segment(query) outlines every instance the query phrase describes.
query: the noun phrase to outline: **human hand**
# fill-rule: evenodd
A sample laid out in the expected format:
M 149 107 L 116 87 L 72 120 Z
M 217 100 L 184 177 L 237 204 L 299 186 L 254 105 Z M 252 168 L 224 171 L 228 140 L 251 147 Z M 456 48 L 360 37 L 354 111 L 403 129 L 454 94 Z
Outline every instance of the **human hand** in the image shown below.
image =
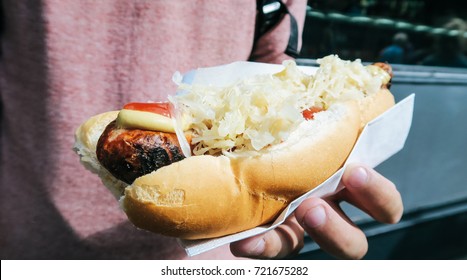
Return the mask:
M 346 187 L 338 193 L 325 199 L 315 198 L 310 198 L 304 201 L 295 211 L 295 215 L 290 216 L 284 223 L 275 229 L 260 235 L 248 238 L 231 244 L 230 249 L 235 256 L 270 259 L 283 258 L 298 253 L 304 244 L 303 238 L 305 232 L 326 252 L 338 258 L 345 259 L 360 259 L 366 254 L 368 247 L 366 236 L 345 214 L 339 206 L 340 201 L 346 201 L 366 212 L 376 220 L 383 223 L 397 223 L 401 218 L 403 211 L 402 199 L 394 184 L 373 169 L 360 165 L 353 164 L 348 166 L 342 177 L 342 182 Z

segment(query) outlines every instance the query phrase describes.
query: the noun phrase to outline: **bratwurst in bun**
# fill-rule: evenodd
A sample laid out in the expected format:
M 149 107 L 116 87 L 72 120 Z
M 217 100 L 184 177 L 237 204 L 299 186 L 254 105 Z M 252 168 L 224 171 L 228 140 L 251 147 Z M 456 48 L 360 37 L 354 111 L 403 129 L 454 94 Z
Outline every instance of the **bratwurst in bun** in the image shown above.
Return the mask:
M 127 104 L 122 110 L 100 114 L 87 120 L 76 131 L 75 149 L 86 167 L 100 176 L 103 182 L 119 200 L 130 221 L 138 227 L 157 233 L 187 239 L 199 239 L 223 236 L 272 222 L 291 201 L 322 183 L 343 165 L 365 124 L 394 105 L 394 98 L 388 89 L 392 75 L 390 66 L 383 63 L 365 66 L 359 61 L 343 61 L 334 55 L 318 60 L 320 67 L 314 75 L 306 75 L 291 61 L 284 62 L 284 69 L 276 74 L 252 76 L 225 87 L 179 84 L 180 94 L 169 97 L 168 102 Z

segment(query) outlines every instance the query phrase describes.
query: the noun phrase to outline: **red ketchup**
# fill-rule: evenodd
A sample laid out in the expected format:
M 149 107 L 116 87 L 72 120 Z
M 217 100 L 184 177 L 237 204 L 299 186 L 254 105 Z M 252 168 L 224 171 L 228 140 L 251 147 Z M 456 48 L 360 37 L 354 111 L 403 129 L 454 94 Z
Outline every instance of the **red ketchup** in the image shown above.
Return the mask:
M 314 114 L 318 112 L 323 111 L 323 109 L 318 107 L 312 107 L 308 109 L 307 109 L 302 112 L 303 117 L 307 120 L 312 120 L 314 118 Z
M 141 111 L 153 113 L 165 116 L 170 118 L 171 117 L 170 110 L 170 104 L 167 102 L 140 103 L 134 102 L 133 103 L 129 103 L 124 106 L 123 109 Z

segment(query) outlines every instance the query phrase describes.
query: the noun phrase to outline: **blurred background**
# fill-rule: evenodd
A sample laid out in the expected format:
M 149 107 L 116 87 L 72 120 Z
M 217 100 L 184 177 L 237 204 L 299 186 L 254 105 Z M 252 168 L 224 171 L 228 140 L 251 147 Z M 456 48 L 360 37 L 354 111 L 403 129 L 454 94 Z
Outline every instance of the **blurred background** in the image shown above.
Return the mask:
M 309 0 L 303 39 L 304 41 L 301 55 L 305 58 L 317 58 L 330 53 L 337 53 L 341 58 L 348 59 L 360 58 L 365 61 L 387 61 L 391 63 L 455 67 L 467 68 L 467 4 L 462 1 L 449 0 L 439 1 L 431 0 L 425 1 L 419 0 Z
M 402 221 L 395 225 L 383 225 L 375 222 L 364 213 L 346 204 L 342 205 L 353 219 L 367 234 L 370 246 L 366 259 L 467 259 L 467 2 L 450 0 L 438 1 L 405 0 L 309 0 L 304 32 L 302 51 L 297 63 L 304 65 L 316 65 L 316 59 L 332 53 L 344 59 L 361 59 L 365 64 L 379 61 L 388 62 L 393 66 L 394 74 L 391 90 L 398 102 L 412 93 L 416 94 L 412 128 L 405 146 L 401 152 L 379 166 L 376 169 L 395 182 L 403 197 L 405 209 Z M 305 247 L 297 258 L 325 259 L 330 257 L 321 251 L 311 239 L 307 239 Z

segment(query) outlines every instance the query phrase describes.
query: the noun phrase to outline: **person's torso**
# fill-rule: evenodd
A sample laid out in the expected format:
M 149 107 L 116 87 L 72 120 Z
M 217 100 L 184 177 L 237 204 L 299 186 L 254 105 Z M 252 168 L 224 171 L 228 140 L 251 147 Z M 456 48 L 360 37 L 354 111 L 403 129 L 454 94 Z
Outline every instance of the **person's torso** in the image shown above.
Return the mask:
M 176 242 L 137 231 L 129 225 L 117 202 L 94 175 L 83 169 L 72 149 L 74 131 L 83 120 L 97 113 L 118 109 L 124 104 L 131 101 L 162 100 L 176 89 L 171 77 L 175 71 L 184 72 L 193 68 L 221 64 L 248 59 L 253 44 L 256 2 L 252 0 L 234 1 L 225 0 L 213 1 L 95 1 L 48 0 L 25 4 L 22 0 L 4 4 L 5 25 L 2 36 L 1 83 L 1 100 L 3 104 L 1 146 L 2 165 L 1 208 L 2 214 L 1 223 L 4 233 L 4 254 L 11 258 L 69 257 L 112 258 L 116 255 L 134 258 L 180 257 L 181 249 L 173 249 Z

